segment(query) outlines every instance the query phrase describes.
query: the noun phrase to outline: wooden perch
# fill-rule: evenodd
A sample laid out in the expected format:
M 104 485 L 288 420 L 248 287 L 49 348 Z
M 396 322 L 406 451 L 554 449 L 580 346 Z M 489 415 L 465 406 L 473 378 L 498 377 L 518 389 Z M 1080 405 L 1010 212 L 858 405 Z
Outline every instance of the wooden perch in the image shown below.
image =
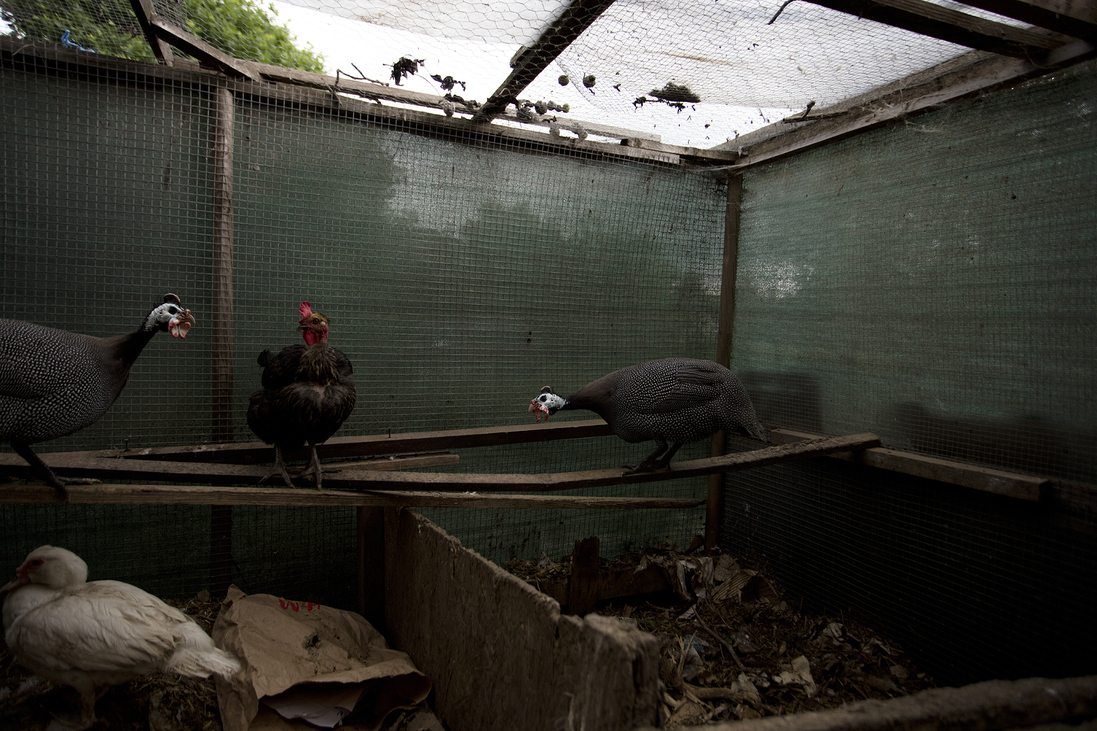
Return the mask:
M 774 446 L 716 457 L 672 463 L 670 469 L 644 473 L 627 473 L 621 468 L 549 474 L 466 474 L 411 472 L 391 472 L 334 466 L 326 472 L 325 485 L 336 490 L 420 490 L 450 492 L 544 492 L 593 487 L 647 483 L 750 468 L 780 462 L 879 446 L 880 440 L 873 434 L 857 434 Z M 47 456 L 46 462 L 57 471 L 69 476 L 226 485 L 256 483 L 268 471 L 263 467 L 247 465 L 177 462 L 141 459 L 95 458 L 83 453 L 56 453 Z M 2 455 L 0 467 L 12 472 L 29 473 L 29 467 L 16 455 Z
M 308 506 L 521 508 L 531 509 L 687 509 L 699 507 L 705 502 L 703 498 L 593 497 L 587 496 L 450 493 L 415 491 L 373 491 L 351 492 L 315 488 L 191 486 L 123 484 L 69 485 L 69 504 L 152 504 Z M 21 504 L 64 503 L 53 487 L 40 483 L 17 483 L 0 486 L 0 504 Z

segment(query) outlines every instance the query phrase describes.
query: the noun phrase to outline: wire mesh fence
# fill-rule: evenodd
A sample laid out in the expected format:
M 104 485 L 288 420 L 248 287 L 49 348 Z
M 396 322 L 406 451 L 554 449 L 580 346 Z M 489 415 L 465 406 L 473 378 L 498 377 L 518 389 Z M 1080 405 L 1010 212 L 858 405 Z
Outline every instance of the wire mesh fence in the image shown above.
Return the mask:
M 547 384 L 563 394 L 621 366 L 670 355 L 714 357 L 723 264 L 727 182 L 662 160 L 550 145 L 523 135 L 437 125 L 418 115 L 321 90 L 232 80 L 182 64 L 174 69 L 123 62 L 124 50 L 77 55 L 27 41 L 0 54 L 0 137 L 4 316 L 96 335 L 127 333 L 166 292 L 176 292 L 199 321 L 183 343 L 160 335 L 145 349 L 118 401 L 96 425 L 41 446 L 41 452 L 255 440 L 244 419 L 248 396 L 259 384 L 258 352 L 298 342 L 298 303 L 305 300 L 332 319 L 332 344 L 348 354 L 358 377 L 358 406 L 340 436 L 526 424 L 528 400 Z M 1095 483 L 1092 377 L 1094 184 L 1093 62 L 1035 84 L 969 102 L 746 173 L 739 244 L 733 360 L 764 424 L 824 433 L 876 432 L 889 447 L 1080 483 Z M 915 638 L 956 678 L 1055 670 L 1026 660 L 1073 652 L 1061 668 L 1084 671 L 1094 638 L 1081 629 L 1092 580 L 1092 514 L 1045 522 L 1019 506 L 894 476 L 877 482 L 856 470 L 815 465 L 760 470 L 732 480 L 720 539 L 725 549 L 758 549 L 789 588 L 821 603 L 853 605 Z M 668 117 L 628 124 L 661 131 L 691 123 L 690 138 L 715 144 L 753 125 L 730 113 L 736 103 L 761 120 L 857 93 L 876 78 L 845 66 L 829 78 L 832 55 L 780 58 L 781 79 L 796 77 L 788 62 L 813 82 L 779 98 L 749 84 L 787 35 L 743 36 L 727 58 L 707 46 L 723 27 L 768 34 L 802 32 L 801 47 L 815 48 L 803 15 L 858 37 L 865 25 L 821 9 L 793 6 L 766 31 L 759 25 L 779 4 L 709 5 L 689 23 L 676 21 L 670 4 L 651 7 L 654 30 L 699 34 L 655 45 L 620 30 L 636 26 L 637 5 L 618 2 L 528 90 L 532 101 L 572 94 L 607 115 L 657 109 Z M 350 509 L 147 507 L 4 506 L 0 565 L 14 566 L 39 543 L 63 544 L 87 558 L 94 578 L 126 579 L 167 597 L 192 594 L 226 571 L 241 587 L 353 605 L 355 520 Z M 563 556 L 576 539 L 598 534 L 606 556 L 658 542 L 686 543 L 703 528 L 703 511 L 496 511 L 449 508 L 424 512 L 492 560 Z M 460 451 L 463 472 L 559 472 L 615 466 L 642 457 L 646 449 L 611 438 Z M 475 33 L 524 39 L 560 10 L 553 4 L 516 11 L 504 27 L 491 18 L 451 16 L 436 25 L 468 23 L 448 44 L 459 52 Z M 1066 624 L 1042 627 L 1041 643 L 1012 663 L 991 644 L 996 631 L 1023 632 L 1054 605 Z M 888 81 L 958 52 L 935 40 L 911 57 L 887 58 Z M 684 480 L 598 493 L 700 497 L 702 481 Z M 122 35 L 139 40 L 127 3 L 99 5 Z M 178 26 L 196 20 L 190 0 L 157 9 Z M 363 71 L 384 78 L 398 58 L 419 58 L 413 45 Z M 613 61 L 643 49 L 642 73 L 617 73 Z M 485 98 L 502 79 L 495 71 L 461 93 Z M 867 25 L 871 41 L 903 46 L 905 37 Z M 422 73 L 450 74 L 443 56 L 432 56 Z M 682 58 L 691 44 L 720 70 Z M 682 450 L 679 460 L 705 455 L 706 442 Z M 865 68 L 884 69 L 880 57 L 860 55 Z M 229 558 L 212 549 L 229 531 Z
M 258 353 L 299 342 L 297 305 L 305 299 L 331 319 L 331 341 L 355 364 L 359 406 L 338 434 L 348 436 L 531 423 L 527 403 L 547 383 L 566 393 L 618 367 L 669 354 L 712 357 L 717 324 L 726 186 L 669 165 L 587 154 L 549 156 L 541 146 L 519 139 L 464 140 L 351 103 L 321 109 L 325 94 L 274 96 L 229 83 L 230 107 L 223 106 L 225 91 L 167 72 L 161 77 L 59 63 L 45 71 L 12 62 L 3 68 L 4 179 L 4 315 L 88 334 L 108 335 L 131 331 L 165 292 L 176 292 L 199 321 L 184 342 L 155 337 L 133 368 L 126 388 L 106 416 L 87 430 L 38 446 L 40 452 L 201 444 L 224 438 L 255 441 L 244 420 L 248 397 L 259 385 Z M 497 561 L 546 551 L 557 557 L 588 532 L 602 532 L 609 550 L 657 541 L 687 542 L 702 529 L 702 512 L 650 511 L 623 521 L 609 513 L 545 515 L 455 510 L 432 513 Z M 645 448 L 606 439 L 565 448 L 467 450 L 458 469 L 473 472 L 551 472 L 603 467 L 637 460 Z M 276 544 L 302 536 L 352 547 L 333 535 L 327 519 L 314 523 L 301 512 L 284 512 L 262 540 Z M 227 151 L 218 141 L 225 119 L 231 120 L 232 230 L 229 264 L 217 233 L 225 215 L 216 181 Z M 131 534 L 178 561 L 174 541 L 157 538 L 174 513 L 132 511 Z M 99 512 L 9 507 L 15 525 L 24 511 L 54 518 L 60 535 L 98 530 Z M 210 537 L 210 519 L 184 510 L 195 534 Z M 40 537 L 25 537 L 5 547 L 14 562 Z M 234 545 L 250 543 L 237 524 L 254 511 L 234 509 Z M 232 281 L 231 320 L 219 298 L 225 277 Z M 673 496 L 698 495 L 700 482 L 670 487 Z M 264 581 L 236 556 L 240 581 Z M 682 456 L 705 454 L 699 444 Z
M 870 428 L 891 448 L 1049 478 L 1039 505 L 856 466 L 825 464 L 768 467 L 729 478 L 721 538 L 726 549 L 762 554 L 789 589 L 819 606 L 861 614 L 925 658 L 941 682 L 960 683 L 990 678 L 1090 673 L 1096 640 L 1087 611 L 1095 598 L 1092 488 L 1077 502 L 1073 483 L 1094 484 L 1095 386 L 1087 365 L 1097 356 L 1089 333 L 1095 324 L 1093 239 L 1097 214 L 1085 201 L 1096 197 L 1092 95 L 1097 70 L 1091 62 L 1062 75 L 954 107 L 745 176 L 734 360 L 764 420 L 815 433 L 845 433 Z

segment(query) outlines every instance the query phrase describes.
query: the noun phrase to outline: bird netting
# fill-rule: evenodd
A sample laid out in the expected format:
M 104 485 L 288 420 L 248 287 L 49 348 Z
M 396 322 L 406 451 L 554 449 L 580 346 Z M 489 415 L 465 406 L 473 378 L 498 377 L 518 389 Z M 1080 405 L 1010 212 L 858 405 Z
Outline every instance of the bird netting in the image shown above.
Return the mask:
M 510 112 L 527 123 L 553 124 L 566 135 L 597 133 L 607 128 L 673 144 L 710 148 L 814 107 L 821 109 L 964 54 L 968 48 L 811 3 L 770 0 L 631 0 L 569 4 L 556 0 L 498 3 L 407 3 L 352 0 L 293 0 L 268 3 L 158 0 L 154 12 L 236 57 L 298 67 L 431 94 L 480 105 L 496 92 L 523 54 L 537 52 L 553 59 L 519 93 Z M 117 55 L 153 60 L 129 2 L 74 3 L 79 12 L 39 15 L 38 5 L 18 0 L 0 3 L 19 34 Z M 1025 25 L 960 3 L 944 3 L 948 10 L 968 18 L 990 18 L 1007 25 Z M 563 25 L 560 34 L 544 34 L 556 24 Z

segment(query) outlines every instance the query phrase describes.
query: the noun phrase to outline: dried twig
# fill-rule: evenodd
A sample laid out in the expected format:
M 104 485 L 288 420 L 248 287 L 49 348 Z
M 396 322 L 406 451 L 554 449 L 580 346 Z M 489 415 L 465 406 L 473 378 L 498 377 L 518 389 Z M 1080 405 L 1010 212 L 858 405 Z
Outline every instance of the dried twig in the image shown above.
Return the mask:
M 694 605 L 694 618 L 699 625 L 710 635 L 715 639 L 727 650 L 738 667 L 742 671 L 747 671 L 744 665 L 741 661 L 733 647 L 708 626 L 701 617 L 699 610 L 699 603 Z

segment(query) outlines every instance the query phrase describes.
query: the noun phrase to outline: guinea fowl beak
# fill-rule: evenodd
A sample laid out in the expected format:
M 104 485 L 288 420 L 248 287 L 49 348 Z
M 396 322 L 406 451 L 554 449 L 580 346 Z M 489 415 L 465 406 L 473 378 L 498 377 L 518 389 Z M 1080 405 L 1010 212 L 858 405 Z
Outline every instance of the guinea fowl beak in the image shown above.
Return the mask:
M 546 421 L 548 420 L 551 414 L 547 407 L 535 398 L 531 400 L 530 405 L 527 411 L 535 413 L 536 421 L 540 422 L 542 419 Z
M 189 309 L 185 309 L 182 314 L 172 318 L 169 322 L 169 331 L 172 336 L 185 339 L 187 333 L 192 325 L 196 323 L 195 319 Z

